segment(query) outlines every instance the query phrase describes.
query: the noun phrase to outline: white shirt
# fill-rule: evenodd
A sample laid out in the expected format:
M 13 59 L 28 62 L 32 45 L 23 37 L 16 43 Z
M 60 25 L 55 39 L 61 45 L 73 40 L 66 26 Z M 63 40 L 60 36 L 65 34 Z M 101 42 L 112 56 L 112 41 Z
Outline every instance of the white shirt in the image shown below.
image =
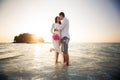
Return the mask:
M 62 21 L 62 23 L 59 28 L 61 31 L 61 38 L 66 37 L 70 38 L 69 31 L 69 20 L 66 18 L 65 17 Z
M 59 35 L 60 37 L 60 30 L 59 30 L 60 24 L 58 23 L 54 23 L 52 26 L 51 31 L 52 35 L 54 33 Z M 58 31 L 54 31 L 54 29 L 57 29 Z

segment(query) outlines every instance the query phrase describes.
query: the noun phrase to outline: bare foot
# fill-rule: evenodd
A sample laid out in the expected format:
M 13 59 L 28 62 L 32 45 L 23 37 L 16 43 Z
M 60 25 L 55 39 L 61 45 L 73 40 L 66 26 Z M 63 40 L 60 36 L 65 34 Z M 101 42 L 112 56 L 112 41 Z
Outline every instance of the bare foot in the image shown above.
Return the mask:
M 54 48 L 50 48 L 50 52 L 54 51 Z
M 61 63 L 59 60 L 57 63 Z
M 67 63 L 63 63 L 64 66 L 69 66 L 69 64 Z
M 66 65 L 67 66 L 69 66 L 68 62 Z
M 54 63 L 57 64 L 61 63 L 62 62 L 58 61 L 56 62 Z

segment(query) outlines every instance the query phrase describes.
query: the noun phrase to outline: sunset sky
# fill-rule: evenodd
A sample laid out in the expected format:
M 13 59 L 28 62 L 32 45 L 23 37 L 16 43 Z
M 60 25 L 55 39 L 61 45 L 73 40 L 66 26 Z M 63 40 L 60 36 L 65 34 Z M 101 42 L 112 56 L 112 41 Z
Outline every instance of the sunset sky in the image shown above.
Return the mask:
M 50 42 L 51 40 L 51 35 L 50 31 L 51 27 L 54 22 L 54 19 L 57 15 L 58 17 L 59 12 L 65 12 L 67 18 L 69 19 L 70 23 L 70 30 L 71 42 L 120 42 L 120 1 L 118 0 L 0 0 L 0 42 L 12 42 L 14 38 L 14 36 L 18 35 L 21 33 L 26 33 L 26 32 L 35 34 L 36 36 L 40 36 L 44 38 L 45 40 Z

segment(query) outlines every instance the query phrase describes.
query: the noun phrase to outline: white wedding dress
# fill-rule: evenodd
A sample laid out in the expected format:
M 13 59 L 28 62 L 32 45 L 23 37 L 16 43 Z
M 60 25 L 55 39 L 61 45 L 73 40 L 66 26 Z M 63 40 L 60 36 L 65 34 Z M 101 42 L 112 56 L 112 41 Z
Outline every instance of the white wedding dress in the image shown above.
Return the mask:
M 51 29 L 51 33 L 54 34 L 56 34 L 60 36 L 60 32 L 59 28 L 60 24 L 56 23 L 54 23 Z M 56 40 L 52 39 L 54 48 L 55 50 L 55 52 L 60 52 L 60 40 Z M 59 31 L 54 31 L 54 29 L 57 29 Z

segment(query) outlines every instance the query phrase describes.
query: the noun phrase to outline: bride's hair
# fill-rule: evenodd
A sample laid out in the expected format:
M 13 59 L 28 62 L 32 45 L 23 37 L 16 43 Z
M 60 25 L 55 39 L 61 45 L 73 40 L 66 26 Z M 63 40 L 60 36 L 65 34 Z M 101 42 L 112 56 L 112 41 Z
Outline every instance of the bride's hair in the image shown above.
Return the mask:
M 59 18 L 57 15 L 55 18 L 55 23 L 57 23 L 57 18 Z M 61 24 L 61 21 L 58 23 Z

